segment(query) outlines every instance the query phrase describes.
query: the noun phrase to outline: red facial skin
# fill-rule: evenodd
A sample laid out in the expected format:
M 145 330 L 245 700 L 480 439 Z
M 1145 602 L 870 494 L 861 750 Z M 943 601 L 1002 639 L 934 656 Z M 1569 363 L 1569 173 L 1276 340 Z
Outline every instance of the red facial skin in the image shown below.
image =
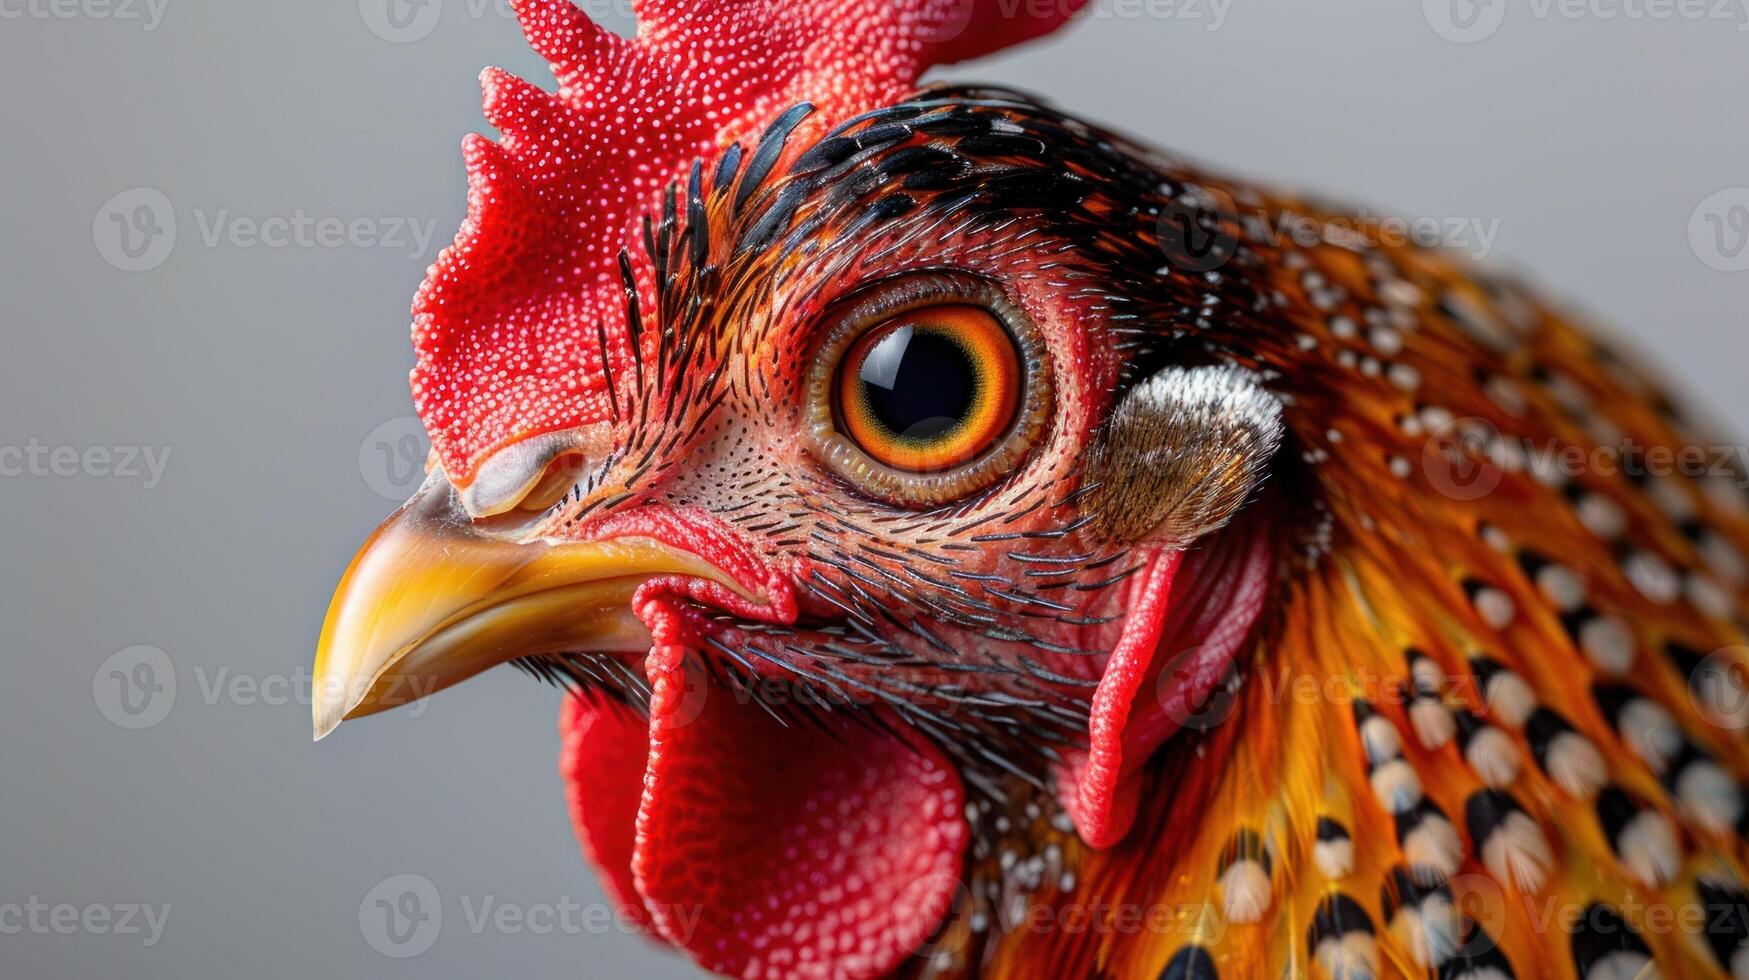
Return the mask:
M 629 330 L 621 263 L 628 263 L 643 311 L 659 304 L 640 224 L 698 157 L 706 175 L 731 142 L 751 143 L 776 114 L 803 100 L 817 107 L 791 141 L 805 148 L 831 124 L 908 97 L 927 67 L 997 49 L 1053 30 L 1079 3 L 1051 4 L 1047 20 L 1010 15 L 998 0 L 645 3 L 638 38 L 627 42 L 595 28 L 568 0 L 516 0 L 529 42 L 552 63 L 561 87 L 555 96 L 495 70 L 485 73 L 486 113 L 504 141 L 468 138 L 469 215 L 454 244 L 440 256 L 415 301 L 413 395 L 446 477 L 465 490 L 493 454 L 540 434 L 593 427 L 606 443 L 659 445 L 645 466 L 602 472 L 533 529 L 547 541 L 651 537 L 707 560 L 734 584 L 675 576 L 645 582 L 633 602 L 653 641 L 641 666 L 649 688 L 647 720 L 603 697 L 570 698 L 561 722 L 568 796 L 583 848 L 632 919 L 714 971 L 745 977 L 870 976 L 888 973 L 930 935 L 957 895 L 968 838 L 966 785 L 942 738 L 877 705 L 878 724 L 829 713 L 822 731 L 797 731 L 713 681 L 701 661 L 725 648 L 759 648 L 766 625 L 821 644 L 832 638 L 807 625 L 842 618 L 842 606 L 803 584 L 836 574 L 819 556 L 736 526 L 722 515 L 743 498 L 781 522 L 805 510 L 793 538 L 831 518 L 871 524 L 892 520 L 892 506 L 841 494 L 815 467 L 797 433 L 812 322 L 860 280 L 947 268 L 1004 279 L 1050 350 L 1054 404 L 1022 484 L 990 494 L 956 516 L 972 529 L 986 512 L 1007 531 L 1048 532 L 1065 524 L 1068 507 L 1042 498 L 1068 494 L 1121 368 L 1096 299 L 1051 285 L 1051 243 L 1028 241 L 1024 230 L 970 236 L 952 231 L 843 244 L 835 257 L 771 268 L 769 295 L 741 310 L 716 361 L 751 378 L 709 411 L 684 407 L 667 423 L 631 432 L 617 399 L 636 397 L 660 411 L 667 396 L 626 389 L 636 343 L 647 360 L 654 337 Z M 1093 689 L 1089 748 L 1065 751 L 1056 779 L 1063 804 L 1091 845 L 1120 840 L 1134 816 L 1133 771 L 1177 727 L 1173 716 L 1132 704 L 1197 703 L 1216 683 L 1260 603 L 1258 559 L 1145 551 L 1128 585 L 1089 594 L 1085 625 L 1040 627 L 1052 644 L 1111 653 L 1109 658 L 1038 653 L 1041 671 Z M 1238 588 L 1253 599 L 1237 625 L 1192 614 L 1199 573 L 1201 595 Z M 745 666 L 756 679 L 818 675 L 775 645 Z M 1168 640 L 1216 651 L 1163 681 L 1152 652 Z M 952 553 L 962 572 L 1014 574 L 1016 544 L 981 557 Z M 953 545 L 939 536 L 891 531 L 886 540 L 919 553 Z M 971 650 L 983 641 L 967 630 L 935 625 L 936 641 Z M 904 679 L 921 688 L 955 681 L 952 672 L 919 670 Z M 849 688 L 882 680 L 849 664 L 837 678 Z M 924 640 L 907 633 L 892 648 L 924 652 Z
M 604 338 L 609 363 L 624 368 L 629 342 L 616 257 L 625 248 L 641 263 L 637 226 L 696 157 L 713 161 L 730 142 L 749 137 L 790 106 L 810 101 L 818 110 L 809 129 L 905 98 L 928 67 L 983 54 L 1054 30 L 1083 1 L 1051 3 L 1049 19 L 1003 15 L 1009 6 L 990 0 L 853 0 L 849 2 L 647 2 L 637 5 L 639 35 L 628 42 L 595 25 L 568 0 L 516 0 L 513 4 L 531 45 L 551 63 L 561 88 L 554 95 L 496 69 L 482 74 L 487 119 L 504 134 L 501 143 L 470 135 L 462 147 L 469 174 L 469 210 L 455 242 L 440 255 L 414 301 L 414 400 L 445 471 L 459 489 L 468 486 L 480 461 L 496 449 L 534 435 L 601 421 L 608 416 L 602 369 Z

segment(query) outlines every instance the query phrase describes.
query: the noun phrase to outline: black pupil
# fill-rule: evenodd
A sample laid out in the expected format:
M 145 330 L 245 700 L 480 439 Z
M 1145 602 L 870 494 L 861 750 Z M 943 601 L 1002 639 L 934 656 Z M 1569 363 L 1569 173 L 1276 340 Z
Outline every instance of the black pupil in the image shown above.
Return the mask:
M 976 384 L 975 367 L 966 353 L 955 342 L 933 331 L 916 332 L 910 325 L 896 329 L 873 346 L 864 357 L 858 375 L 865 401 L 874 418 L 892 434 L 907 440 L 929 441 L 950 431 L 962 421 L 972 407 Z

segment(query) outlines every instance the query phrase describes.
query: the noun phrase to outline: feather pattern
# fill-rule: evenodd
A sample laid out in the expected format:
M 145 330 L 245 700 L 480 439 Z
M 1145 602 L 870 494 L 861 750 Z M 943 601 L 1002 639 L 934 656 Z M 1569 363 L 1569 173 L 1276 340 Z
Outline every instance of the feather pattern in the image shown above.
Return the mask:
M 1154 929 L 985 935 L 968 971 L 1003 976 L 1245 977 L 1266 976 L 1633 977 L 1649 963 L 1671 976 L 1743 976 L 1749 960 L 1737 912 L 1745 861 L 1741 785 L 1749 775 L 1742 709 L 1742 590 L 1749 525 L 1737 473 L 1698 477 L 1650 472 L 1654 460 L 1706 442 L 1629 360 L 1515 282 L 1473 271 L 1447 255 L 1369 241 L 1338 214 L 1219 179 L 1152 155 L 1161 175 L 1151 211 L 1185 214 L 1228 242 L 1233 254 L 1216 274 L 1171 259 L 1182 238 L 1157 239 L 1163 279 L 1200 283 L 1226 312 L 1186 326 L 1197 347 L 1261 377 L 1284 405 L 1280 484 L 1306 534 L 1283 563 L 1280 599 L 1241 665 L 1241 683 L 1224 725 L 1180 735 L 1161 753 L 1132 838 L 1104 853 L 1063 842 L 1076 888 L 1040 891 L 1030 900 L 1052 910 L 1102 903 L 1170 911 Z M 1644 926 L 1648 905 L 1729 911 L 1697 940 Z M 1637 931 L 1611 948 L 1597 945 L 1613 915 Z M 1285 226 L 1315 230 L 1311 246 L 1267 234 Z M 1138 337 L 1137 364 L 1176 345 Z

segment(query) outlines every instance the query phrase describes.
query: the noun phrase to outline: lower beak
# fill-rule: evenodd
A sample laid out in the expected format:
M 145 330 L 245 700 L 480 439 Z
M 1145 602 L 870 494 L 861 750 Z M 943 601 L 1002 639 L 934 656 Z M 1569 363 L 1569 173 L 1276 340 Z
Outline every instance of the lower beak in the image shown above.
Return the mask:
M 650 639 L 629 606 L 637 586 L 654 575 L 685 575 L 722 581 L 724 576 L 704 560 L 649 539 L 625 538 L 596 542 L 528 541 L 483 530 L 469 520 L 448 483 L 436 476 L 368 539 L 341 580 L 323 626 L 314 666 L 313 719 L 318 741 L 344 721 L 417 701 L 496 665 L 520 657 L 555 653 L 647 652 Z

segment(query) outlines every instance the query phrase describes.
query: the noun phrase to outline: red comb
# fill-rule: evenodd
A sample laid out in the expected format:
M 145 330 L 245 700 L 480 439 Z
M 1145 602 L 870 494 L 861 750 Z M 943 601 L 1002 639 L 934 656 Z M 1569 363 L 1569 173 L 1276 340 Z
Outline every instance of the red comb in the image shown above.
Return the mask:
M 814 104 L 813 129 L 906 98 L 929 66 L 972 57 L 1044 34 L 1063 23 L 1085 0 L 691 0 L 633 0 L 639 31 L 630 41 L 599 28 L 568 0 L 512 0 L 530 45 L 550 62 L 561 87 L 555 95 L 493 68 L 483 75 L 486 118 L 504 134 L 501 143 L 470 135 L 462 147 L 469 174 L 469 212 L 453 244 L 439 256 L 414 301 L 414 400 L 446 471 L 457 486 L 468 486 L 486 454 L 525 437 L 604 420 L 609 415 L 602 354 L 616 362 L 629 356 L 623 290 L 616 260 L 641 218 L 696 159 L 708 160 L 798 102 Z

